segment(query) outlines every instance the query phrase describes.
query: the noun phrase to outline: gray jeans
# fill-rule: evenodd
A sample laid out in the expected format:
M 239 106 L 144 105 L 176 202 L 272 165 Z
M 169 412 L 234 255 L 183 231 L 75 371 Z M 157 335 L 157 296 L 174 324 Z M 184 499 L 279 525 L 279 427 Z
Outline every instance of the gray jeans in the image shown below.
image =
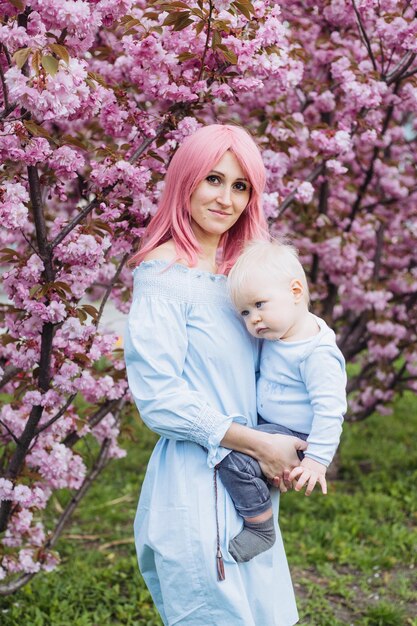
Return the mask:
M 252 457 L 240 452 L 233 451 L 218 464 L 219 475 L 225 487 L 232 499 L 236 509 L 242 517 L 253 517 L 267 511 L 271 506 L 271 501 L 267 479 L 262 472 L 258 461 Z M 261 419 L 255 429 L 274 434 L 284 434 L 294 436 L 306 441 L 308 434 L 300 433 L 279 425 L 268 423 Z M 300 461 L 304 458 L 303 452 L 297 451 Z

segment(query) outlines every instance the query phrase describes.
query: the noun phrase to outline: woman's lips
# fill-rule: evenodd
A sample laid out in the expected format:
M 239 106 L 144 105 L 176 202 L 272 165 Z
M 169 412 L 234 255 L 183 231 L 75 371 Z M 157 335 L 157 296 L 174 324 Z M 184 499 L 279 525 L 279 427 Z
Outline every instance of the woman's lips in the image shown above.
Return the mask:
M 226 217 L 231 215 L 232 214 L 228 213 L 218 210 L 208 210 L 211 212 L 222 217 Z

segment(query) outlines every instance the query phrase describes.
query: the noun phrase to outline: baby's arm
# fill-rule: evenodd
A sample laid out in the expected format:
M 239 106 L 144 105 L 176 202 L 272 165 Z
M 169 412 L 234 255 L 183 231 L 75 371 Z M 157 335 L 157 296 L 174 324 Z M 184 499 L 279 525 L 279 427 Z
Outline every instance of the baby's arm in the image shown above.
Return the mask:
M 318 481 L 324 494 L 327 494 L 326 472 L 338 446 L 344 414 L 346 410 L 346 376 L 344 359 L 342 354 L 335 344 L 317 347 L 300 366 L 300 372 L 308 393 L 314 415 L 310 434 L 307 440 L 308 447 L 305 451 L 305 457 L 298 466 L 289 473 L 289 482 L 296 480 L 295 488 L 298 492 L 307 484 L 305 495 L 310 495 Z
M 307 484 L 305 495 L 309 497 L 318 481 L 319 485 L 320 484 L 323 494 L 327 495 L 327 484 L 325 476 L 326 475 L 327 467 L 321 463 L 306 456 L 300 463 L 300 465 L 294 468 L 290 473 L 288 479 L 292 484 L 296 479 L 297 481 L 293 488 L 298 492 Z

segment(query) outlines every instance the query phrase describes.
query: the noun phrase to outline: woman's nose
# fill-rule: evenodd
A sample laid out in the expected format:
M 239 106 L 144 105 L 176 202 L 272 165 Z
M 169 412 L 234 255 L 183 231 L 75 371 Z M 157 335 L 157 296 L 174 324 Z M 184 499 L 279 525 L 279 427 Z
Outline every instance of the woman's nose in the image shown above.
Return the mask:
M 225 186 L 219 192 L 217 199 L 218 203 L 224 206 L 230 206 L 231 204 L 231 190 Z

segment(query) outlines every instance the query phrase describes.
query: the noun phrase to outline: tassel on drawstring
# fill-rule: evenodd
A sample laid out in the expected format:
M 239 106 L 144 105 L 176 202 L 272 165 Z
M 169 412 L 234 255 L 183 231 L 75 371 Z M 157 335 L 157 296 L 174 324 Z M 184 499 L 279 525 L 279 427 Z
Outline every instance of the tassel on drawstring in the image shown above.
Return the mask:
M 224 563 L 222 555 L 220 548 L 219 549 L 218 547 L 216 556 L 217 564 L 217 570 L 218 580 L 221 581 L 225 580 L 225 576 Z
M 214 472 L 213 476 L 214 484 L 215 505 L 216 527 L 216 534 L 217 546 L 216 557 L 217 573 L 218 581 L 222 581 L 225 580 L 225 574 L 224 563 L 220 545 L 219 521 L 218 516 L 218 499 L 217 478 L 217 474 L 218 466 L 214 466 Z

